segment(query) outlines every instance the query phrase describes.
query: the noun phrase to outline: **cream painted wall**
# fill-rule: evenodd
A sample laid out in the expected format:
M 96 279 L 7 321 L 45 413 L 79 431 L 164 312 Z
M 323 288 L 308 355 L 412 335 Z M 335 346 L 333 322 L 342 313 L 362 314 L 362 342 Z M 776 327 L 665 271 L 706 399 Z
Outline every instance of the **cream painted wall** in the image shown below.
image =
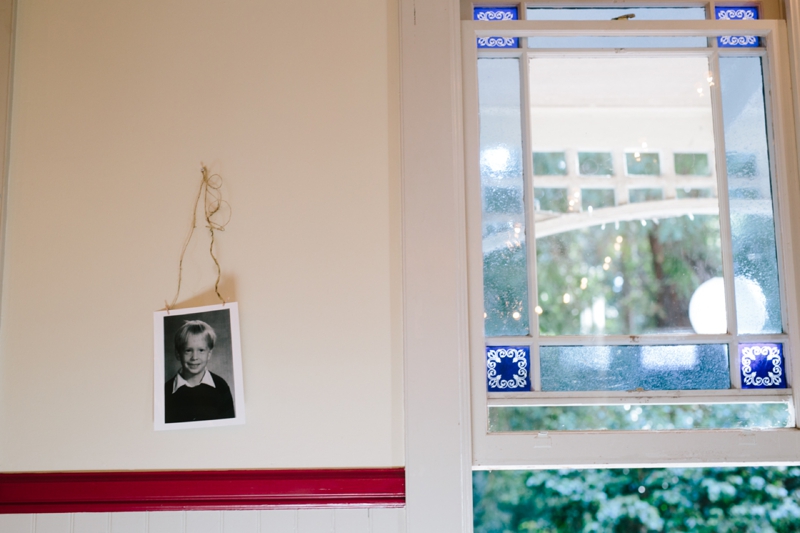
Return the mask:
M 0 471 L 388 466 L 403 465 L 400 267 L 397 0 L 283 2 L 203 0 L 18 0 L 6 240 L 0 331 Z M 247 425 L 224 428 L 162 432 L 152 431 L 153 354 L 152 314 L 175 294 L 178 254 L 187 229 L 201 161 L 225 178 L 224 194 L 232 207 L 232 220 L 217 242 L 224 273 L 222 293 L 240 306 Z M 213 267 L 206 253 L 207 234 L 198 232 L 185 260 L 183 306 L 212 303 Z

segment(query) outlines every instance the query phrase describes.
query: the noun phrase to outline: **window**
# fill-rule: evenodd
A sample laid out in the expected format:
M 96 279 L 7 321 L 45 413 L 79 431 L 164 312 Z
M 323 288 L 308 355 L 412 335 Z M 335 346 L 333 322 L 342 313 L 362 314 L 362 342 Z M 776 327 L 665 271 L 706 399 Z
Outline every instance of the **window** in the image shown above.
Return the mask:
M 783 25 L 756 19 L 757 11 L 716 8 L 717 19 L 742 18 L 733 37 L 729 26 L 706 20 L 706 8 L 524 8 L 528 21 L 505 28 L 502 23 L 464 22 L 463 49 L 470 304 L 473 467 L 482 468 L 777 461 L 800 461 L 791 358 L 798 341 L 793 262 L 782 243 L 791 243 L 789 179 L 796 179 L 792 127 L 777 110 L 789 104 Z M 514 46 L 480 47 L 475 40 L 498 35 Z M 487 208 L 499 188 L 513 199 L 498 209 Z M 637 20 L 609 21 L 634 12 Z

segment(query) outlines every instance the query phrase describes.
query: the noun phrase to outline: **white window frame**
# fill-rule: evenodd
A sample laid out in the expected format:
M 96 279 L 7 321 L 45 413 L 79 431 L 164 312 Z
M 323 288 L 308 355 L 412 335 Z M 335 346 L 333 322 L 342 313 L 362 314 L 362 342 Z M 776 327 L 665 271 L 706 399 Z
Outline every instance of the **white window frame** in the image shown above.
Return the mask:
M 477 70 L 477 57 L 520 57 L 523 80 L 529 49 L 478 50 L 474 43 L 479 36 L 519 37 L 542 36 L 707 35 L 756 34 L 766 42 L 765 82 L 771 95 L 766 110 L 772 112 L 771 160 L 773 167 L 780 270 L 785 334 L 750 336 L 754 342 L 783 342 L 789 383 L 800 383 L 800 365 L 792 365 L 791 356 L 798 342 L 796 280 L 791 249 L 800 233 L 792 234 L 788 213 L 800 203 L 788 177 L 797 178 L 794 131 L 782 117 L 791 115 L 788 57 L 784 21 L 762 20 L 746 23 L 727 21 L 580 21 L 576 22 L 526 21 L 503 23 L 503 30 L 494 23 L 462 21 L 463 86 L 469 253 L 473 466 L 481 469 L 607 466 L 656 466 L 718 463 L 723 456 L 726 462 L 792 463 L 800 461 L 800 432 L 797 428 L 756 431 L 729 430 L 619 431 L 571 431 L 488 433 L 488 406 L 519 406 L 669 403 L 732 403 L 782 400 L 800 407 L 791 389 L 749 390 L 738 388 L 738 354 L 735 335 L 649 336 L 605 336 L 596 340 L 604 344 L 629 345 L 706 342 L 731 343 L 732 389 L 716 391 L 539 392 L 537 344 L 574 344 L 568 337 L 540 338 L 537 334 L 538 324 L 533 313 L 532 336 L 487 338 L 483 336 L 483 295 Z M 487 399 L 485 345 L 531 345 L 531 373 L 535 393 L 494 393 Z M 535 306 L 535 281 L 533 247 L 529 247 L 531 308 Z M 716 57 L 716 48 L 678 52 Z M 647 50 L 647 56 L 674 55 L 675 51 Z M 728 324 L 735 324 L 735 310 L 729 305 Z M 728 302 L 734 301 L 732 280 L 728 284 Z M 735 49 L 735 55 L 750 55 L 749 50 Z M 728 258 L 727 273 L 732 271 L 732 259 Z M 720 205 L 726 205 L 726 195 L 720 195 Z M 527 206 L 529 220 L 533 204 Z M 534 228 L 530 219 L 528 233 Z M 725 164 L 718 159 L 717 168 Z
M 400 0 L 401 112 L 403 231 L 405 393 L 407 499 L 406 516 L 409 533 L 472 531 L 472 449 L 468 361 L 467 282 L 462 126 L 460 5 L 458 0 Z M 783 438 L 782 432 L 731 432 L 734 442 L 717 449 L 715 453 L 690 454 L 682 461 L 668 464 L 753 464 L 782 463 L 800 448 L 795 440 Z M 785 5 L 789 31 L 794 87 L 800 86 L 797 71 L 800 42 L 800 1 L 786 0 Z M 617 435 L 610 438 L 620 449 L 616 456 L 629 464 L 636 443 Z M 636 454 L 642 465 L 657 466 L 661 463 L 640 449 Z M 789 190 L 791 206 L 798 206 L 797 182 Z M 800 216 L 791 221 L 791 234 L 800 236 Z M 526 452 L 519 442 L 510 442 L 509 452 Z M 782 240 L 782 248 L 797 259 L 797 252 L 786 248 L 787 242 Z M 794 116 L 792 109 L 778 109 L 782 116 Z M 774 450 L 758 456 L 745 450 Z M 583 446 L 592 448 L 592 436 L 587 436 Z M 575 464 L 566 456 L 564 466 L 587 466 Z M 799 104 L 797 92 L 792 95 L 795 110 Z M 529 464 L 524 458 L 517 467 Z

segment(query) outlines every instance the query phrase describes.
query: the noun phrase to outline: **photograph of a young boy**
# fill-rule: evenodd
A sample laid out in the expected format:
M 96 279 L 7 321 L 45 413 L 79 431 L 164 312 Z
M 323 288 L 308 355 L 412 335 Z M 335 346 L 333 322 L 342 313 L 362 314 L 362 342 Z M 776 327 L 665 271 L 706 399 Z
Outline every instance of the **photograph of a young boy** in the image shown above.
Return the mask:
M 235 417 L 234 401 L 228 383 L 220 376 L 210 371 L 208 367 L 212 357 L 217 338 L 215 330 L 207 323 L 201 320 L 186 320 L 174 335 L 174 353 L 181 367 L 174 376 L 165 383 L 164 390 L 165 424 L 172 423 L 226 419 Z

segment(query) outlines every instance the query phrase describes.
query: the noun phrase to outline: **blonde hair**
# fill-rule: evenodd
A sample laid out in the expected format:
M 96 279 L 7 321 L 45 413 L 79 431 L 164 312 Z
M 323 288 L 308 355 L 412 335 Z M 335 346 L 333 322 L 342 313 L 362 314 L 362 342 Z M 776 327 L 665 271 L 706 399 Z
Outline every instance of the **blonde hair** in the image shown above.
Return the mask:
M 176 356 L 179 356 L 187 347 L 189 337 L 193 335 L 204 335 L 207 345 L 209 350 L 213 349 L 216 341 L 216 334 L 213 328 L 205 322 L 200 320 L 189 320 L 184 323 L 175 334 L 174 343 Z

